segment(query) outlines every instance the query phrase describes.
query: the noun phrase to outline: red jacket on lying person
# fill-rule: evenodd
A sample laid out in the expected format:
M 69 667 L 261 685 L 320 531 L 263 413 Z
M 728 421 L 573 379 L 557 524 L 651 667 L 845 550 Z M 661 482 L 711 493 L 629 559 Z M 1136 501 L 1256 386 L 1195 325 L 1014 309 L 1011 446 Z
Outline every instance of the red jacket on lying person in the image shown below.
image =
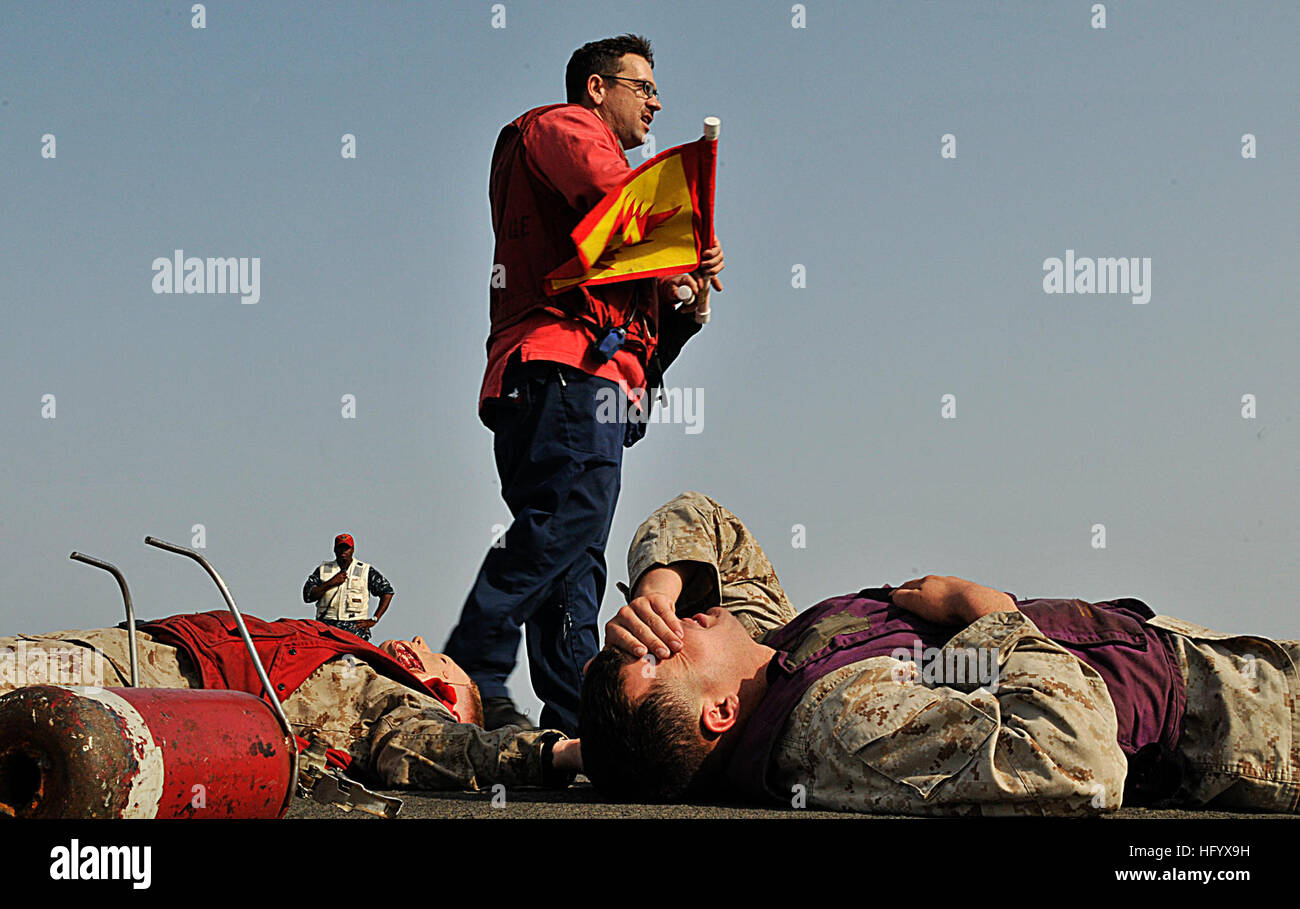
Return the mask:
M 420 680 L 387 653 L 351 634 L 314 620 L 282 619 L 272 622 L 245 615 L 247 629 L 279 700 L 283 702 L 319 667 L 331 659 L 349 654 L 373 667 L 378 673 L 436 698 L 455 713 L 456 689 L 439 679 Z M 175 645 L 187 654 L 200 674 L 205 688 L 239 690 L 263 697 L 263 688 L 232 615 L 224 610 L 195 614 L 183 614 L 144 623 L 138 627 L 163 643 Z

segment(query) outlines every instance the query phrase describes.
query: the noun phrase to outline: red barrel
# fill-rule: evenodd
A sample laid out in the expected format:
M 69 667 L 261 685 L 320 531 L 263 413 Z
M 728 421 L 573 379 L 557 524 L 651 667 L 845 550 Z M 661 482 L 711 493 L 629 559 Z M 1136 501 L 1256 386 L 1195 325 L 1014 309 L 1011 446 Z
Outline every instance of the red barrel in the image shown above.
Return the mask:
M 170 818 L 279 818 L 288 809 L 295 751 L 269 705 L 249 693 L 220 690 L 116 688 L 102 689 L 44 685 L 19 689 L 0 698 L 0 814 L 34 818 L 147 817 Z

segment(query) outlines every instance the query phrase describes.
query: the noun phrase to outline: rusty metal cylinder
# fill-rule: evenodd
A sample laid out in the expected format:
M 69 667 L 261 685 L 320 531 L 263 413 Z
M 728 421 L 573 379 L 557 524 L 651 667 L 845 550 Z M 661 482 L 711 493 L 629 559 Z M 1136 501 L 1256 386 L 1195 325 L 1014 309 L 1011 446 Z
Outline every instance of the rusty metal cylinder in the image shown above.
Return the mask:
M 44 685 L 19 689 L 0 698 L 0 814 L 28 818 L 279 818 L 288 808 L 295 752 L 269 705 L 249 693 L 220 690 L 89 688 Z

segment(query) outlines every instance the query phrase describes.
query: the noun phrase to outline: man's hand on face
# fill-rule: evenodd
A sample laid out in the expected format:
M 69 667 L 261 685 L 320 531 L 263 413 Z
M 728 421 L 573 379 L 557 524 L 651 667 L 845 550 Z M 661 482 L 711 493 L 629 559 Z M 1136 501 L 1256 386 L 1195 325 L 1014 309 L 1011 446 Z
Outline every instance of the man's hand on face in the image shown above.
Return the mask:
M 683 588 L 683 578 L 680 570 L 671 566 L 658 566 L 645 572 L 638 584 L 635 597 L 618 611 L 605 627 L 605 646 L 612 646 L 636 658 L 652 653 L 659 659 L 666 659 L 682 648 L 682 626 L 675 612 L 676 602 Z
M 637 597 L 621 608 L 605 626 L 605 645 L 615 647 L 638 659 L 650 651 L 659 659 L 666 659 L 681 648 L 681 624 L 675 614 L 676 597 L 657 592 Z
M 935 624 L 965 626 L 990 613 L 1017 610 L 1015 602 L 1005 593 L 958 577 L 929 575 L 924 578 L 909 580 L 891 592 L 891 600 L 897 606 Z

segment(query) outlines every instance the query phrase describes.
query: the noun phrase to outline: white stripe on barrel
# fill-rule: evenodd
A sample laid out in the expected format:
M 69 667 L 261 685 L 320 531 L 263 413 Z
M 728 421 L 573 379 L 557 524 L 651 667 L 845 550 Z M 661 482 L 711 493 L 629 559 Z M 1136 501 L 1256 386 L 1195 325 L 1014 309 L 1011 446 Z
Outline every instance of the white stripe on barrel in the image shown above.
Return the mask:
M 142 716 L 131 704 L 119 696 L 103 688 L 70 687 L 69 690 L 81 697 L 96 701 L 120 718 L 126 728 L 129 740 L 139 764 L 138 771 L 131 780 L 128 802 L 120 815 L 124 818 L 156 818 L 162 792 L 165 770 L 162 754 Z

